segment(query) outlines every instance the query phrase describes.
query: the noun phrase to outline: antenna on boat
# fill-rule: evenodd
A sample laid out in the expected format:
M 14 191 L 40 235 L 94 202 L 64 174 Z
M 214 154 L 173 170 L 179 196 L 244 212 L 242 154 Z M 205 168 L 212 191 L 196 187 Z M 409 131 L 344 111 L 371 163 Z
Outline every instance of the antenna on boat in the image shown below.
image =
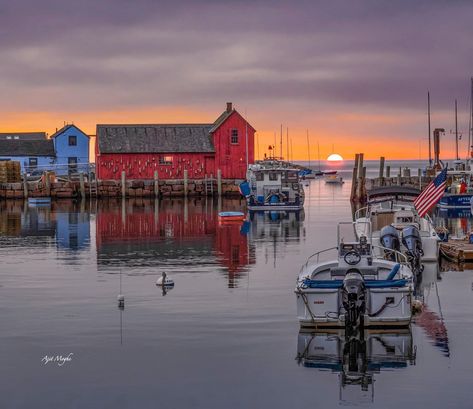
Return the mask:
M 432 161 L 431 142 L 431 122 L 430 103 L 430 92 L 428 91 L 427 99 L 428 105 L 428 139 L 429 145 L 428 143 L 429 149 L 429 166 L 432 166 Z

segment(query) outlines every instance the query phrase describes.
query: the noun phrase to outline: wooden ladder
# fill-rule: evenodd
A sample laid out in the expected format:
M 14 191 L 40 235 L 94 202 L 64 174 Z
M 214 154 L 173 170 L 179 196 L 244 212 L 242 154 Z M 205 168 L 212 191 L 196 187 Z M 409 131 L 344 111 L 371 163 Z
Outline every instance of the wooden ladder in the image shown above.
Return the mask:
M 205 181 L 205 191 L 207 196 L 213 196 L 213 188 L 214 190 L 213 182 L 213 178 L 207 178 L 206 176 Z

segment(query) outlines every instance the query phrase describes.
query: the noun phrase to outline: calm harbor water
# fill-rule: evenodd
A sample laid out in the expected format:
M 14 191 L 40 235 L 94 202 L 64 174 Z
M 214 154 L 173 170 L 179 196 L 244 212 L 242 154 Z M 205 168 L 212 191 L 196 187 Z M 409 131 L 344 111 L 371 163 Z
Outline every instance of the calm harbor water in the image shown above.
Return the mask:
M 473 271 L 443 271 L 435 265 L 427 265 L 419 289 L 428 307 L 409 330 L 366 334 L 366 344 L 355 357 L 336 333 L 299 334 L 293 289 L 300 266 L 311 253 L 335 244 L 336 222 L 351 220 L 349 174 L 343 186 L 328 186 L 321 180 L 313 180 L 306 189 L 306 210 L 298 215 L 253 215 L 246 224 L 218 225 L 217 210 L 244 210 L 244 201 L 175 200 L 171 201 L 133 200 L 92 203 L 56 202 L 49 208 L 29 208 L 21 202 L 0 202 L 0 252 L 2 263 L 0 278 L 0 408 L 284 408 L 357 406 L 387 408 L 471 408 L 473 399 L 471 375 L 473 330 Z M 436 221 L 458 232 L 471 228 L 471 214 L 437 215 Z M 175 280 L 175 287 L 165 295 L 154 283 L 164 270 Z M 126 303 L 124 311 L 117 309 L 120 280 Z M 45 363 L 44 356 L 71 358 L 62 365 L 56 361 Z

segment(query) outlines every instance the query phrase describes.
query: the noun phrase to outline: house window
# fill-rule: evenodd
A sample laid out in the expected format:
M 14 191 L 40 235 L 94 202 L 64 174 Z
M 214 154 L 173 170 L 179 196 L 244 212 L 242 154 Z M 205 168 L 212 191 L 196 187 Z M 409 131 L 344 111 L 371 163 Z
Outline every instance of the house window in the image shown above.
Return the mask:
M 77 136 L 75 135 L 69 135 L 69 146 L 77 146 Z
M 77 172 L 77 157 L 69 157 L 68 160 L 68 165 L 69 173 L 76 172 Z
M 171 156 L 160 156 L 159 159 L 159 164 L 162 165 L 172 165 L 173 161 L 173 157 Z
M 231 144 L 237 144 L 239 143 L 238 138 L 238 129 L 231 129 Z
M 38 159 L 36 158 L 29 158 L 29 168 L 32 169 L 36 169 L 38 165 Z
M 272 181 L 277 181 L 278 179 L 278 173 L 276 172 L 270 172 L 269 175 L 269 180 Z

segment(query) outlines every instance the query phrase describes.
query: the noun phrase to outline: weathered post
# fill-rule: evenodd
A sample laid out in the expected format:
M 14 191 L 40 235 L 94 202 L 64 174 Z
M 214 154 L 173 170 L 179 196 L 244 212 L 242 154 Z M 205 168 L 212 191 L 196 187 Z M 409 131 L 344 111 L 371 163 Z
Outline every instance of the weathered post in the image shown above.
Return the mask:
M 222 193 L 222 174 L 221 169 L 218 169 L 217 172 L 217 184 L 218 196 L 221 197 Z
M 158 174 L 158 170 L 155 170 L 154 173 L 154 194 L 155 198 L 159 198 L 159 183 Z
M 27 176 L 27 172 L 23 173 L 23 186 L 24 198 L 27 199 L 28 199 L 28 187 Z
M 188 191 L 188 171 L 186 168 L 183 173 L 184 175 L 184 197 L 187 197 Z
M 364 181 L 363 176 L 363 160 L 364 154 L 360 152 L 359 156 L 358 167 L 358 171 L 357 192 L 357 199 L 362 202 L 363 196 L 364 187 L 363 185 Z
M 389 178 L 390 178 L 390 166 L 386 166 L 386 177 Z
M 122 171 L 121 176 L 121 190 L 122 198 L 125 198 L 126 196 L 126 175 L 125 171 Z
M 353 170 L 352 178 L 351 195 L 351 199 L 352 201 L 356 201 L 357 183 L 358 166 L 359 162 L 359 153 L 355 154 L 355 162 Z
M 380 161 L 379 176 L 379 185 L 382 186 L 384 185 L 383 181 L 384 179 L 384 173 L 385 157 L 380 157 Z
M 45 182 L 45 186 L 46 196 L 49 197 L 50 197 L 51 193 L 51 187 L 50 182 L 49 173 L 50 172 L 46 171 L 44 173 Z
M 364 154 L 362 153 L 359 154 L 358 171 L 358 178 L 360 178 L 362 177 L 363 167 L 363 162 Z
M 85 194 L 85 190 L 84 173 L 82 172 L 80 172 L 80 195 L 82 199 L 84 199 L 86 195 Z M 89 182 L 90 184 L 90 181 Z

